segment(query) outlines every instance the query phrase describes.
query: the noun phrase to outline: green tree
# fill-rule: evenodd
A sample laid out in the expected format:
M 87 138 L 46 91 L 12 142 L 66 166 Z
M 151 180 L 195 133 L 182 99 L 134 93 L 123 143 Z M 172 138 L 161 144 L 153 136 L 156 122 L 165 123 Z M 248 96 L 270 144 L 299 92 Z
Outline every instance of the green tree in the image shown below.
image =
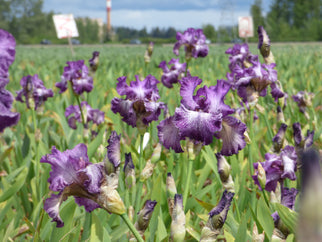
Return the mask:
M 207 39 L 209 39 L 214 42 L 216 40 L 217 34 L 213 25 L 209 24 L 206 24 L 205 26 L 204 24 L 202 28 L 205 35 Z

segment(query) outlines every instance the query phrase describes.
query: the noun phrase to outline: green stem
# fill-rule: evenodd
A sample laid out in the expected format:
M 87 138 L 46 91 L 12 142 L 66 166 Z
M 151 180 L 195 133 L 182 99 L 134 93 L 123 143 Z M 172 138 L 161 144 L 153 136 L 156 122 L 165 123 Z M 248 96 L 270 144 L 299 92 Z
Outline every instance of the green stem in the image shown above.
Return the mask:
M 254 108 L 251 108 L 250 113 L 249 127 L 251 143 L 249 147 L 249 154 L 248 156 L 249 160 L 249 164 L 250 174 L 252 175 L 254 171 L 253 170 L 253 150 L 254 150 L 253 148 L 255 140 L 254 135 L 253 125 L 254 115 Z
M 139 177 L 137 193 L 136 198 L 135 209 L 135 213 L 136 215 L 140 208 L 141 196 L 142 191 L 143 183 L 140 179 L 141 173 L 143 169 L 143 135 L 140 135 L 140 144 L 139 161 Z
M 186 203 L 188 195 L 188 193 L 190 189 L 190 185 L 191 181 L 190 183 L 192 172 L 193 164 L 194 160 L 190 159 L 189 158 L 188 168 L 188 172 L 187 176 L 186 185 L 184 190 L 183 199 L 183 207 L 185 208 Z
M 121 216 L 121 217 L 127 225 L 128 227 L 131 231 L 137 240 L 137 241 L 141 242 L 145 242 L 144 241 L 137 230 L 132 223 L 127 215 L 128 214 L 123 214 L 119 216 Z
M 266 195 L 264 188 L 263 187 L 262 191 L 264 199 L 268 207 L 269 208 L 270 208 L 267 196 Z
M 86 127 L 86 125 L 84 116 L 83 112 L 79 98 L 79 95 L 75 94 L 78 105 L 81 113 L 82 122 L 85 129 Z
M 188 69 L 190 60 L 187 60 L 186 63 L 185 78 L 187 75 Z
M 38 142 L 36 138 L 37 124 L 36 113 L 34 109 L 31 109 L 32 113 L 33 122 L 34 130 L 34 138 L 35 150 L 36 172 L 35 170 L 36 183 L 38 198 L 40 198 L 40 194 L 43 194 L 40 191 L 40 186 L 39 182 L 40 174 L 39 175 L 40 169 L 40 160 L 38 156 Z

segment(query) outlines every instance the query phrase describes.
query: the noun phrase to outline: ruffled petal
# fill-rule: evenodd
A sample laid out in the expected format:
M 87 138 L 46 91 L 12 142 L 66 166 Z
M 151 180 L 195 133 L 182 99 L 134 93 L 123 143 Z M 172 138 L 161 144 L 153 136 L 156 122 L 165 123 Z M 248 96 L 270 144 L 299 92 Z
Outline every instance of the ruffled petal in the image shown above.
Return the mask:
M 79 182 L 79 179 L 76 172 L 84 168 L 89 164 L 90 164 L 88 159 L 87 152 L 87 148 L 85 144 L 77 144 L 73 149 L 62 152 L 58 151 L 54 145 L 51 154 L 46 155 L 41 158 L 40 162 L 44 163 L 48 163 L 51 165 L 52 171 L 50 172 L 50 176 L 48 180 L 50 184 L 49 188 L 53 191 L 62 191 L 66 186 Z
M 204 142 L 205 145 L 212 143 L 214 134 L 217 131 L 221 130 L 222 126 L 222 114 L 220 113 L 217 114 L 201 112 L 188 110 L 184 105 L 181 105 L 180 108 L 176 108 L 174 121 L 175 125 L 180 129 L 181 137 L 188 137 L 196 141 Z
M 231 116 L 228 116 L 223 119 L 222 124 L 222 129 L 215 135 L 222 139 L 223 144 L 222 145 L 221 155 L 230 156 L 234 154 L 237 154 L 239 150 L 243 149 L 246 145 L 245 139 L 244 136 L 244 132 L 246 131 L 247 127 L 246 125 L 236 118 Z
M 180 153 L 183 152 L 183 151 L 180 145 L 181 136 L 178 127 L 176 127 L 173 121 L 174 117 L 172 116 L 160 122 L 161 123 L 157 126 L 158 130 L 158 135 L 160 143 L 164 145 L 168 149 L 172 148 L 176 153 Z

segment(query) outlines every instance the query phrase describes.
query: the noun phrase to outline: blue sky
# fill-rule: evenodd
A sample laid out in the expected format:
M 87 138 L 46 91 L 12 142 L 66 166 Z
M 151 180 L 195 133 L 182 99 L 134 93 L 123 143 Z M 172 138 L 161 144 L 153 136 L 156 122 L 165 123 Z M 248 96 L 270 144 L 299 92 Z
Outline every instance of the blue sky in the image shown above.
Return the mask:
M 183 30 L 189 27 L 193 27 L 197 28 L 209 23 L 217 27 L 220 25 L 228 25 L 237 24 L 238 16 L 248 16 L 250 13 L 250 8 L 255 0 L 164 0 L 112 0 L 112 9 L 111 18 L 112 26 L 125 26 L 140 29 L 146 26 L 149 31 L 152 27 L 157 27 L 166 28 L 172 26 L 179 30 Z M 72 13 L 76 17 L 81 17 L 102 18 L 106 23 L 106 0 L 44 0 L 44 12 L 53 11 L 56 13 Z M 272 0 L 263 1 L 262 6 L 264 14 L 268 11 Z

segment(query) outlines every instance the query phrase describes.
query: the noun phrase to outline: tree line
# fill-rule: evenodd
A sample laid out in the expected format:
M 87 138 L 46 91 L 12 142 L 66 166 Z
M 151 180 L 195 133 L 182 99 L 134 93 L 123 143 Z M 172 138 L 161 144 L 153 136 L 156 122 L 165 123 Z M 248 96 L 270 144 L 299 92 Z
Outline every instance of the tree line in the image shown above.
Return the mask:
M 263 25 L 273 41 L 322 41 L 322 32 L 321 15 L 322 11 L 321 0 L 273 0 L 269 10 L 264 9 L 267 15 L 263 17 L 262 0 L 254 0 L 254 4 L 251 6 L 250 13 L 253 16 L 254 26 Z M 66 43 L 66 40 L 57 40 L 52 16 L 56 13 L 43 11 L 43 0 L 0 0 L 0 28 L 7 30 L 14 35 L 18 43 L 25 44 L 35 44 L 39 43 L 44 39 L 50 40 L 53 43 Z M 172 27 L 164 28 L 154 27 L 149 31 L 145 28 L 137 29 L 126 27 L 115 27 L 112 34 L 106 34 L 106 26 L 100 26 L 98 22 L 88 18 L 75 18 L 79 33 L 79 39 L 81 43 L 97 43 L 113 41 L 116 42 L 128 43 L 133 39 L 139 39 L 143 42 L 153 41 L 157 43 L 165 43 L 174 41 L 178 30 Z M 222 26 L 216 29 L 211 23 L 202 26 L 206 37 L 213 42 L 229 42 L 238 40 L 238 31 L 237 26 Z M 255 37 L 249 41 L 257 41 Z

